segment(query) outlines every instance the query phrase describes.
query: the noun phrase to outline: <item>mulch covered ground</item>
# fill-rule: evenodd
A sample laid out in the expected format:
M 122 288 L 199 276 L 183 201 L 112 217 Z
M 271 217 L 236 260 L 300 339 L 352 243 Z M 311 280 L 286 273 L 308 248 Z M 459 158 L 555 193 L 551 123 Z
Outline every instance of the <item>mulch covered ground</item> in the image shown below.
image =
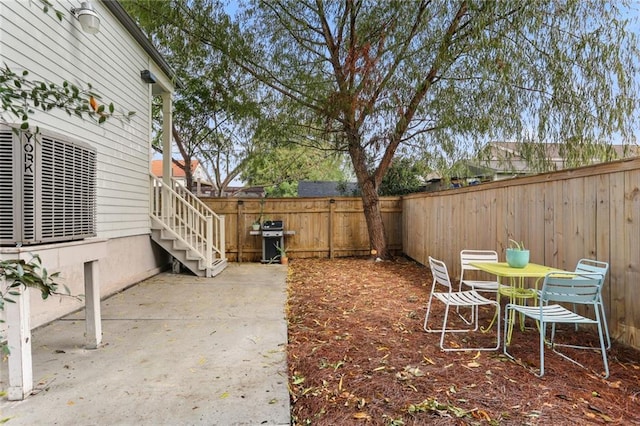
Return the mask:
M 405 259 L 383 263 L 361 258 L 342 259 L 296 259 L 290 263 L 288 283 L 289 294 L 288 311 L 289 332 L 288 361 L 293 425 L 409 425 L 442 424 L 453 425 L 480 424 L 523 425 L 640 424 L 640 352 L 615 344 L 609 352 L 610 378 L 601 378 L 602 362 L 598 352 L 573 351 L 591 369 L 583 369 L 546 350 L 546 375 L 539 379 L 527 367 L 538 366 L 538 335 L 536 330 L 515 331 L 511 348 L 519 361 L 512 361 L 500 351 L 442 352 L 439 347 L 439 334 L 424 333 L 423 324 L 431 281 L 430 269 Z M 488 344 L 494 334 L 476 333 L 472 335 L 460 334 L 446 340 L 453 345 Z M 597 342 L 597 337 L 589 330 L 571 331 L 561 334 L 565 340 Z M 481 324 L 489 323 L 492 313 L 487 309 L 481 313 Z M 441 304 L 433 314 L 441 320 Z

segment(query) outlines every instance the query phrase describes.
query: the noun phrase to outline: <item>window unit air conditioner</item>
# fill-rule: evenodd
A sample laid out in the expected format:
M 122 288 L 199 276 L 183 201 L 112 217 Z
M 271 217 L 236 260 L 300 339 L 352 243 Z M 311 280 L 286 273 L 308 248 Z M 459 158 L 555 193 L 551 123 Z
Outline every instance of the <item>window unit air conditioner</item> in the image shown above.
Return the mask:
M 88 145 L 40 129 L 38 133 L 19 131 L 7 126 L 0 126 L 0 246 L 23 246 L 82 239 L 96 235 L 96 150 Z

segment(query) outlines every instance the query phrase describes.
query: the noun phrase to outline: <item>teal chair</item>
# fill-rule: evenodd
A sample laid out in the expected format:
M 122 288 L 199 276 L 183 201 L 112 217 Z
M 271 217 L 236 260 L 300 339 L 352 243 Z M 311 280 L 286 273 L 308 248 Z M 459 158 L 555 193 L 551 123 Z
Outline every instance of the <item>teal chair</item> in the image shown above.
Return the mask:
M 605 373 L 605 378 L 609 377 L 609 371 L 604 337 L 603 333 L 604 323 L 599 305 L 604 278 L 602 274 L 584 273 L 552 272 L 545 276 L 538 306 L 527 306 L 515 304 L 507 304 L 505 310 L 505 336 L 507 332 L 508 317 L 512 310 L 538 322 L 540 337 L 540 367 L 538 377 L 542 377 L 544 373 L 544 358 L 547 326 L 551 324 L 551 334 L 548 342 L 554 352 L 566 359 L 584 368 L 578 361 L 559 351 L 556 347 L 569 347 L 579 349 L 599 350 L 595 347 L 561 344 L 555 343 L 556 324 L 560 323 L 571 324 L 591 324 L 597 326 L 601 352 Z M 581 315 L 559 304 L 592 306 L 594 313 L 593 318 Z M 503 353 L 513 360 L 514 356 L 508 353 L 506 341 L 503 347 Z
M 590 259 L 580 259 L 577 264 L 575 269 L 575 273 L 597 273 L 602 275 L 605 280 L 609 267 L 609 263 Z M 598 302 L 598 306 L 600 310 L 604 326 L 604 330 L 607 342 L 607 349 L 611 349 L 611 342 L 606 315 L 601 293 Z

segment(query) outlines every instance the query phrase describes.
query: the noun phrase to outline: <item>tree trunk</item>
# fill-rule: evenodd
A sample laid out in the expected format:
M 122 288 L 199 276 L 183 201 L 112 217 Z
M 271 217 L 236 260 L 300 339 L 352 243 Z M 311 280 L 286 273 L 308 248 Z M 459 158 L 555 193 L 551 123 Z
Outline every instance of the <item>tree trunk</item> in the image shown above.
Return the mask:
M 174 125 L 172 129 L 172 133 L 177 146 L 183 158 L 183 165 L 176 161 L 175 163 L 184 170 L 185 174 L 185 186 L 191 193 L 193 184 L 193 177 L 191 164 L 192 158 L 187 151 L 184 144 L 181 136 Z
M 379 198 L 377 190 L 378 184 L 374 175 L 370 174 L 367 167 L 366 157 L 366 153 L 357 136 L 352 136 L 349 145 L 349 152 L 362 194 L 363 207 L 364 215 L 366 220 L 372 255 L 386 260 L 392 258 L 387 246 L 387 239 L 380 206 Z M 346 131 L 347 135 L 357 135 L 357 131 Z
M 387 246 L 387 238 L 380 207 L 380 203 L 376 188 L 371 179 L 367 179 L 361 186 L 364 215 L 366 219 L 371 248 L 371 254 L 382 259 L 388 259 L 392 258 Z

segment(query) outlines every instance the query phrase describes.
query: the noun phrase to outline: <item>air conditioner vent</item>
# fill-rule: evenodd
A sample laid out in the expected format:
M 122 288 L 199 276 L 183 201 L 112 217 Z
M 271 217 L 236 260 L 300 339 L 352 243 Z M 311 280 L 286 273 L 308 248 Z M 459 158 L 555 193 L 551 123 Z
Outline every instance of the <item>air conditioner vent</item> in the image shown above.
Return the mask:
M 14 134 L 10 131 L 1 130 L 0 133 L 0 241 L 12 240 L 14 237 L 14 220 L 16 213 L 14 210 L 14 189 L 15 185 L 14 178 L 14 154 L 13 150 L 14 144 Z
M 52 135 L 41 129 L 39 134 L 34 134 L 21 132 L 17 134 L 8 128 L 0 128 L 0 212 L 8 211 L 8 217 L 17 217 L 18 220 L 0 220 L 0 245 L 28 245 L 59 241 L 75 240 L 95 236 L 96 196 L 96 151 L 88 145 Z

